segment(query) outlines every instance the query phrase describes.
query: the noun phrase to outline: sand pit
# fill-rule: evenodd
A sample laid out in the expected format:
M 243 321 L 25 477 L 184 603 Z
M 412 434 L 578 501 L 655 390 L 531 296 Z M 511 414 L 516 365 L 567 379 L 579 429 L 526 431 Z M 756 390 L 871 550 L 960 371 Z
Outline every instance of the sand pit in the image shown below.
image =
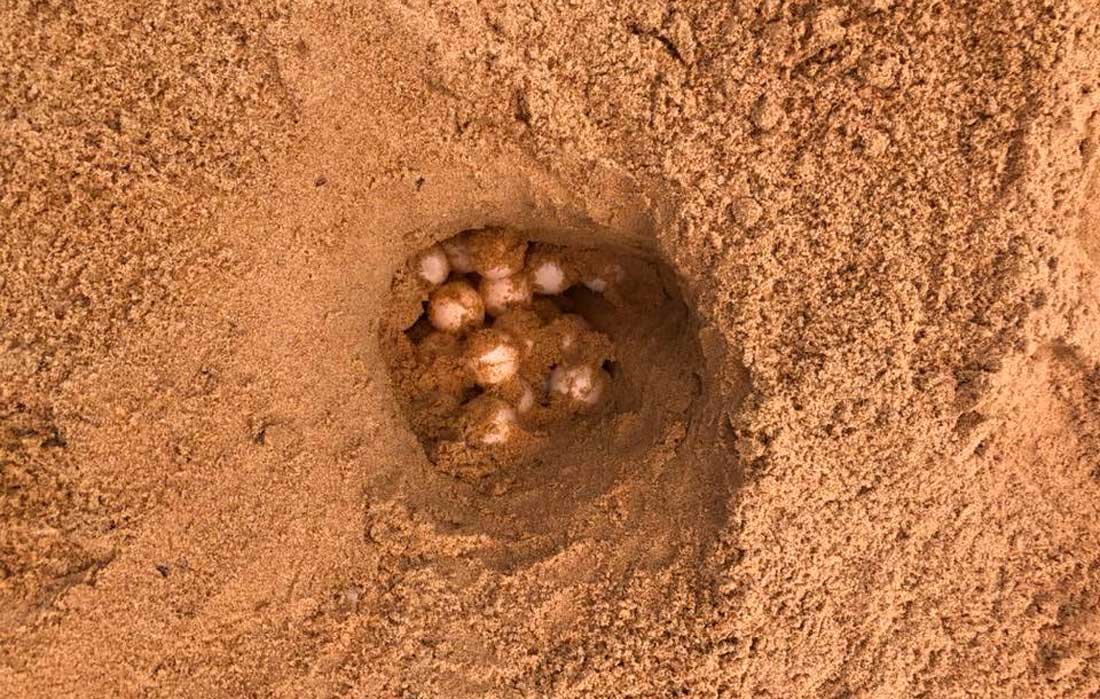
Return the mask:
M 705 381 L 696 328 L 668 266 L 616 248 L 582 248 L 535 241 L 504 227 L 488 227 L 460 233 L 417 253 L 395 276 L 390 304 L 379 337 L 399 402 L 428 459 L 444 472 L 500 492 L 522 470 L 538 481 L 558 480 L 553 462 L 610 471 L 609 457 L 617 461 L 644 458 L 654 437 L 666 433 L 669 423 L 690 421 Z M 580 448 L 589 441 L 600 445 L 595 453 Z M 595 243 L 600 233 L 592 230 L 585 239 Z M 570 490 L 563 481 L 556 489 Z M 453 264 L 438 259 L 443 253 Z
M 0 12 L 0 697 L 40 697 L 1093 697 L 1100 687 L 1100 13 L 1085 0 L 908 1 L 557 2 L 13 2 Z

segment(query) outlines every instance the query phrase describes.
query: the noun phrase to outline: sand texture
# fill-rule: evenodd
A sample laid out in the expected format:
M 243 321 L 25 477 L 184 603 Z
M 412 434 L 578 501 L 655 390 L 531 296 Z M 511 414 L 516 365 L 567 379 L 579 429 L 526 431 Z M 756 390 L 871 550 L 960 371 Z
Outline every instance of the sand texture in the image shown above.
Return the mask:
M 562 0 L 151 0 L 147 2 L 8 0 L 0 4 L 0 697 L 666 698 L 1100 697 L 1100 8 L 1094 0 L 725 0 L 721 2 Z M 606 322 L 612 401 L 504 468 L 448 470 L 435 463 L 409 410 L 395 340 L 423 310 L 401 287 L 409 260 L 433 243 L 485 225 L 517 231 L 533 241 L 630 257 L 653 276 L 636 314 Z

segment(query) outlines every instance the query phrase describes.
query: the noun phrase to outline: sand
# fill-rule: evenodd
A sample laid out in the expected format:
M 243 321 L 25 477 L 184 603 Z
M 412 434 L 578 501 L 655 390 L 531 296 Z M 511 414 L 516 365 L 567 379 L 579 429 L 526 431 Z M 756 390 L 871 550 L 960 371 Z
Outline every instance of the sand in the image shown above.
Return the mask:
M 0 7 L 0 697 L 1090 697 L 1100 695 L 1100 92 L 1100 10 L 1090 0 L 605 2 L 466 2 L 459 0 L 83 3 L 17 0 Z M 464 229 L 506 225 L 557 244 L 628 251 L 662 270 L 685 315 L 639 338 L 621 375 L 635 386 L 630 404 L 502 483 L 456 478 L 433 465 L 409 422 L 382 346 L 395 275 L 417 251 Z

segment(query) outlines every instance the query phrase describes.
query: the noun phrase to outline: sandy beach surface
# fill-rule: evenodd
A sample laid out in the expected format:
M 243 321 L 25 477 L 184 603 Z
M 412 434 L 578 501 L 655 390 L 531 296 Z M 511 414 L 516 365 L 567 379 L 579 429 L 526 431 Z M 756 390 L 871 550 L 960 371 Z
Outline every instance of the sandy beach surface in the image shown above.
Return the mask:
M 153 0 L 146 2 L 11 0 L 0 5 L 0 697 L 664 698 L 1100 697 L 1100 6 L 1091 0 L 725 0 L 721 2 L 560 0 Z M 513 323 L 494 310 L 455 338 L 428 339 L 433 283 L 415 277 L 429 246 L 486 228 L 513 237 L 476 270 L 447 277 L 478 291 L 519 244 L 519 265 L 553 254 L 578 271 L 569 292 L 539 298 L 536 313 Z M 498 383 L 467 356 L 497 348 L 518 341 L 522 383 Z M 600 395 L 575 392 L 572 361 Z M 528 387 L 537 398 L 532 418 L 518 402 Z

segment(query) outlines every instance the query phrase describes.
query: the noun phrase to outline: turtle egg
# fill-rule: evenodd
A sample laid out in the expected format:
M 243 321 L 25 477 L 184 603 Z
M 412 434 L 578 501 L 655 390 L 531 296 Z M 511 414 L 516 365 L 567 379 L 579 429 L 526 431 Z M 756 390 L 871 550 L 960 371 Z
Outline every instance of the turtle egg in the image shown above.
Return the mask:
M 447 283 L 434 290 L 429 297 L 428 319 L 431 325 L 438 330 L 455 333 L 462 332 L 481 325 L 484 321 L 485 309 L 482 297 L 467 282 L 458 280 Z
M 574 404 L 583 407 L 590 407 L 600 403 L 610 383 L 610 376 L 602 369 L 588 364 L 576 366 L 558 366 L 552 370 L 549 380 L 549 390 L 551 394 L 564 397 Z
M 529 352 L 533 350 L 535 343 L 534 338 L 536 334 L 543 326 L 542 320 L 534 311 L 523 309 L 515 309 L 507 312 L 496 318 L 493 324 L 492 328 L 508 333 L 519 342 L 524 351 Z
M 438 245 L 434 245 L 418 255 L 416 261 L 416 272 L 420 278 L 432 286 L 436 286 L 443 283 L 449 275 L 451 266 L 443 249 Z
M 505 383 L 517 375 L 520 363 L 520 350 L 515 341 L 509 334 L 493 329 L 483 329 L 470 336 L 466 350 L 466 359 L 473 372 L 476 382 L 483 387 L 493 386 Z
M 534 292 L 543 295 L 555 295 L 563 293 L 571 284 L 565 265 L 560 254 L 550 250 L 542 249 L 532 253 L 528 262 L 527 272 Z
M 526 259 L 527 243 L 516 234 L 495 228 L 488 228 L 470 233 L 469 240 L 470 255 L 475 271 L 485 279 L 502 279 L 516 274 L 523 270 Z
M 519 274 L 499 279 L 483 278 L 478 286 L 487 312 L 493 316 L 500 316 L 512 308 L 529 304 L 532 299 L 531 285 L 525 276 Z
M 510 441 L 518 429 L 515 410 L 506 402 L 493 396 L 482 395 L 467 404 L 463 434 L 467 443 L 476 447 L 485 447 L 501 445 Z
M 458 273 L 465 274 L 473 272 L 474 268 L 467 239 L 465 234 L 461 234 L 452 238 L 442 242 L 441 245 L 451 269 Z

